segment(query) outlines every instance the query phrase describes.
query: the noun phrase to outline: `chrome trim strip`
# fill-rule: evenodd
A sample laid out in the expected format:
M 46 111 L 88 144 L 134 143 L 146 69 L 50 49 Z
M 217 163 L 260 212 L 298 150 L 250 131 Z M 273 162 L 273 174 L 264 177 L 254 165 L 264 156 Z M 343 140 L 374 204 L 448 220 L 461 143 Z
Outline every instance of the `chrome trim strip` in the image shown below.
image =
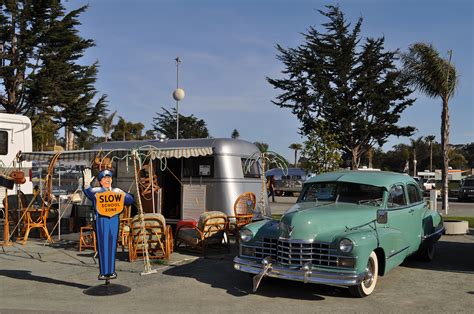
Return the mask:
M 366 275 L 365 271 L 359 274 L 354 271 L 344 272 L 332 272 L 312 267 L 309 273 L 301 268 L 295 269 L 291 269 L 278 263 L 273 263 L 265 276 L 296 281 L 335 285 L 349 286 L 356 285 L 362 282 Z M 236 270 L 253 274 L 259 274 L 262 268 L 262 263 L 244 259 L 240 257 L 234 257 L 234 268 Z
M 387 260 L 392 257 L 408 249 L 410 247 L 408 246 L 404 248 L 386 257 Z
M 425 240 L 431 238 L 431 237 L 439 235 L 443 233 L 445 229 L 444 226 L 443 227 L 439 229 L 433 233 L 428 235 L 423 236 L 423 240 Z

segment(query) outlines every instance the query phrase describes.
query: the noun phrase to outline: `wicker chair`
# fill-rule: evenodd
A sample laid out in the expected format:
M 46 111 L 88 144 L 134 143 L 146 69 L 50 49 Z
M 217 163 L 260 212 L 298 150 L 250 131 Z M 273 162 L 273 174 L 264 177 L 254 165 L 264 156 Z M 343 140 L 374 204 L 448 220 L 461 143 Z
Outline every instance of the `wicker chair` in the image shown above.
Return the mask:
M 123 211 L 120 213 L 118 241 L 118 245 L 120 245 L 122 249 L 123 253 L 126 246 L 128 249 L 130 234 L 132 217 L 131 219 L 131 206 L 125 206 Z
M 150 259 L 168 259 L 173 251 L 173 239 L 171 227 L 166 225 L 165 219 L 162 214 L 145 213 L 143 220 L 144 226 L 142 226 L 138 214 L 131 220 L 131 229 L 129 241 L 129 260 L 134 261 L 145 254 L 146 246 L 148 249 L 148 254 Z
M 27 241 L 31 230 L 36 228 L 40 229 L 40 235 L 48 240 L 46 241 L 52 242 L 52 239 L 49 233 L 47 226 L 47 221 L 49 213 L 50 208 L 51 207 L 44 203 L 38 191 L 34 194 L 25 194 L 19 190 L 18 197 L 20 204 L 21 214 L 23 226 L 21 230 L 22 237 L 18 239 L 24 245 Z M 11 203 L 10 196 L 8 196 L 9 203 Z M 18 196 L 12 196 L 16 198 Z
M 237 243 L 239 238 L 238 234 L 240 229 L 244 226 L 251 222 L 253 218 L 253 213 L 255 209 L 256 205 L 256 197 L 254 193 L 250 192 L 245 192 L 238 196 L 238 197 L 234 203 L 233 212 L 234 210 L 234 216 L 228 216 L 229 224 L 229 233 L 235 236 Z

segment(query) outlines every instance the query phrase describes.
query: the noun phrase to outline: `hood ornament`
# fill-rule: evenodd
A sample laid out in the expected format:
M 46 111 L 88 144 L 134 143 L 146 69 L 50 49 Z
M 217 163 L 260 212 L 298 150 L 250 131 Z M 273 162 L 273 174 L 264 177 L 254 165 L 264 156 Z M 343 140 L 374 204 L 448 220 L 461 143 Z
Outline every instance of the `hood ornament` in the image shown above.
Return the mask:
M 294 229 L 294 227 L 295 226 L 291 225 L 289 226 L 288 227 L 288 235 L 291 236 Z

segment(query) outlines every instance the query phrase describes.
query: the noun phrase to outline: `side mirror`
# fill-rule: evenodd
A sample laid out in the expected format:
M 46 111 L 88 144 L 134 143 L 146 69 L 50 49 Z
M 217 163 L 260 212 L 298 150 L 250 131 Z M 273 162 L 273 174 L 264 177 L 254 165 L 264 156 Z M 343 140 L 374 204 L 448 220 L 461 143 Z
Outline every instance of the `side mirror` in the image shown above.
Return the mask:
M 387 210 L 377 210 L 377 215 L 376 219 L 377 223 L 382 224 L 387 224 L 388 220 L 388 214 Z

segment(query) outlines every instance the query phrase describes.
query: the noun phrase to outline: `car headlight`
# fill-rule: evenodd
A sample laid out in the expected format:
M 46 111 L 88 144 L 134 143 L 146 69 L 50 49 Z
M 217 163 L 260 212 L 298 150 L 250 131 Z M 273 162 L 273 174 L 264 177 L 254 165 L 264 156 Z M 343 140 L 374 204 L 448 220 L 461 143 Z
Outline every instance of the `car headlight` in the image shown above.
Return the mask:
M 246 242 L 250 241 L 253 237 L 253 232 L 251 230 L 247 229 L 244 229 L 240 231 L 240 238 L 242 242 Z
M 344 238 L 339 243 L 339 250 L 344 253 L 348 253 L 352 251 L 353 247 L 353 243 L 351 240 Z

